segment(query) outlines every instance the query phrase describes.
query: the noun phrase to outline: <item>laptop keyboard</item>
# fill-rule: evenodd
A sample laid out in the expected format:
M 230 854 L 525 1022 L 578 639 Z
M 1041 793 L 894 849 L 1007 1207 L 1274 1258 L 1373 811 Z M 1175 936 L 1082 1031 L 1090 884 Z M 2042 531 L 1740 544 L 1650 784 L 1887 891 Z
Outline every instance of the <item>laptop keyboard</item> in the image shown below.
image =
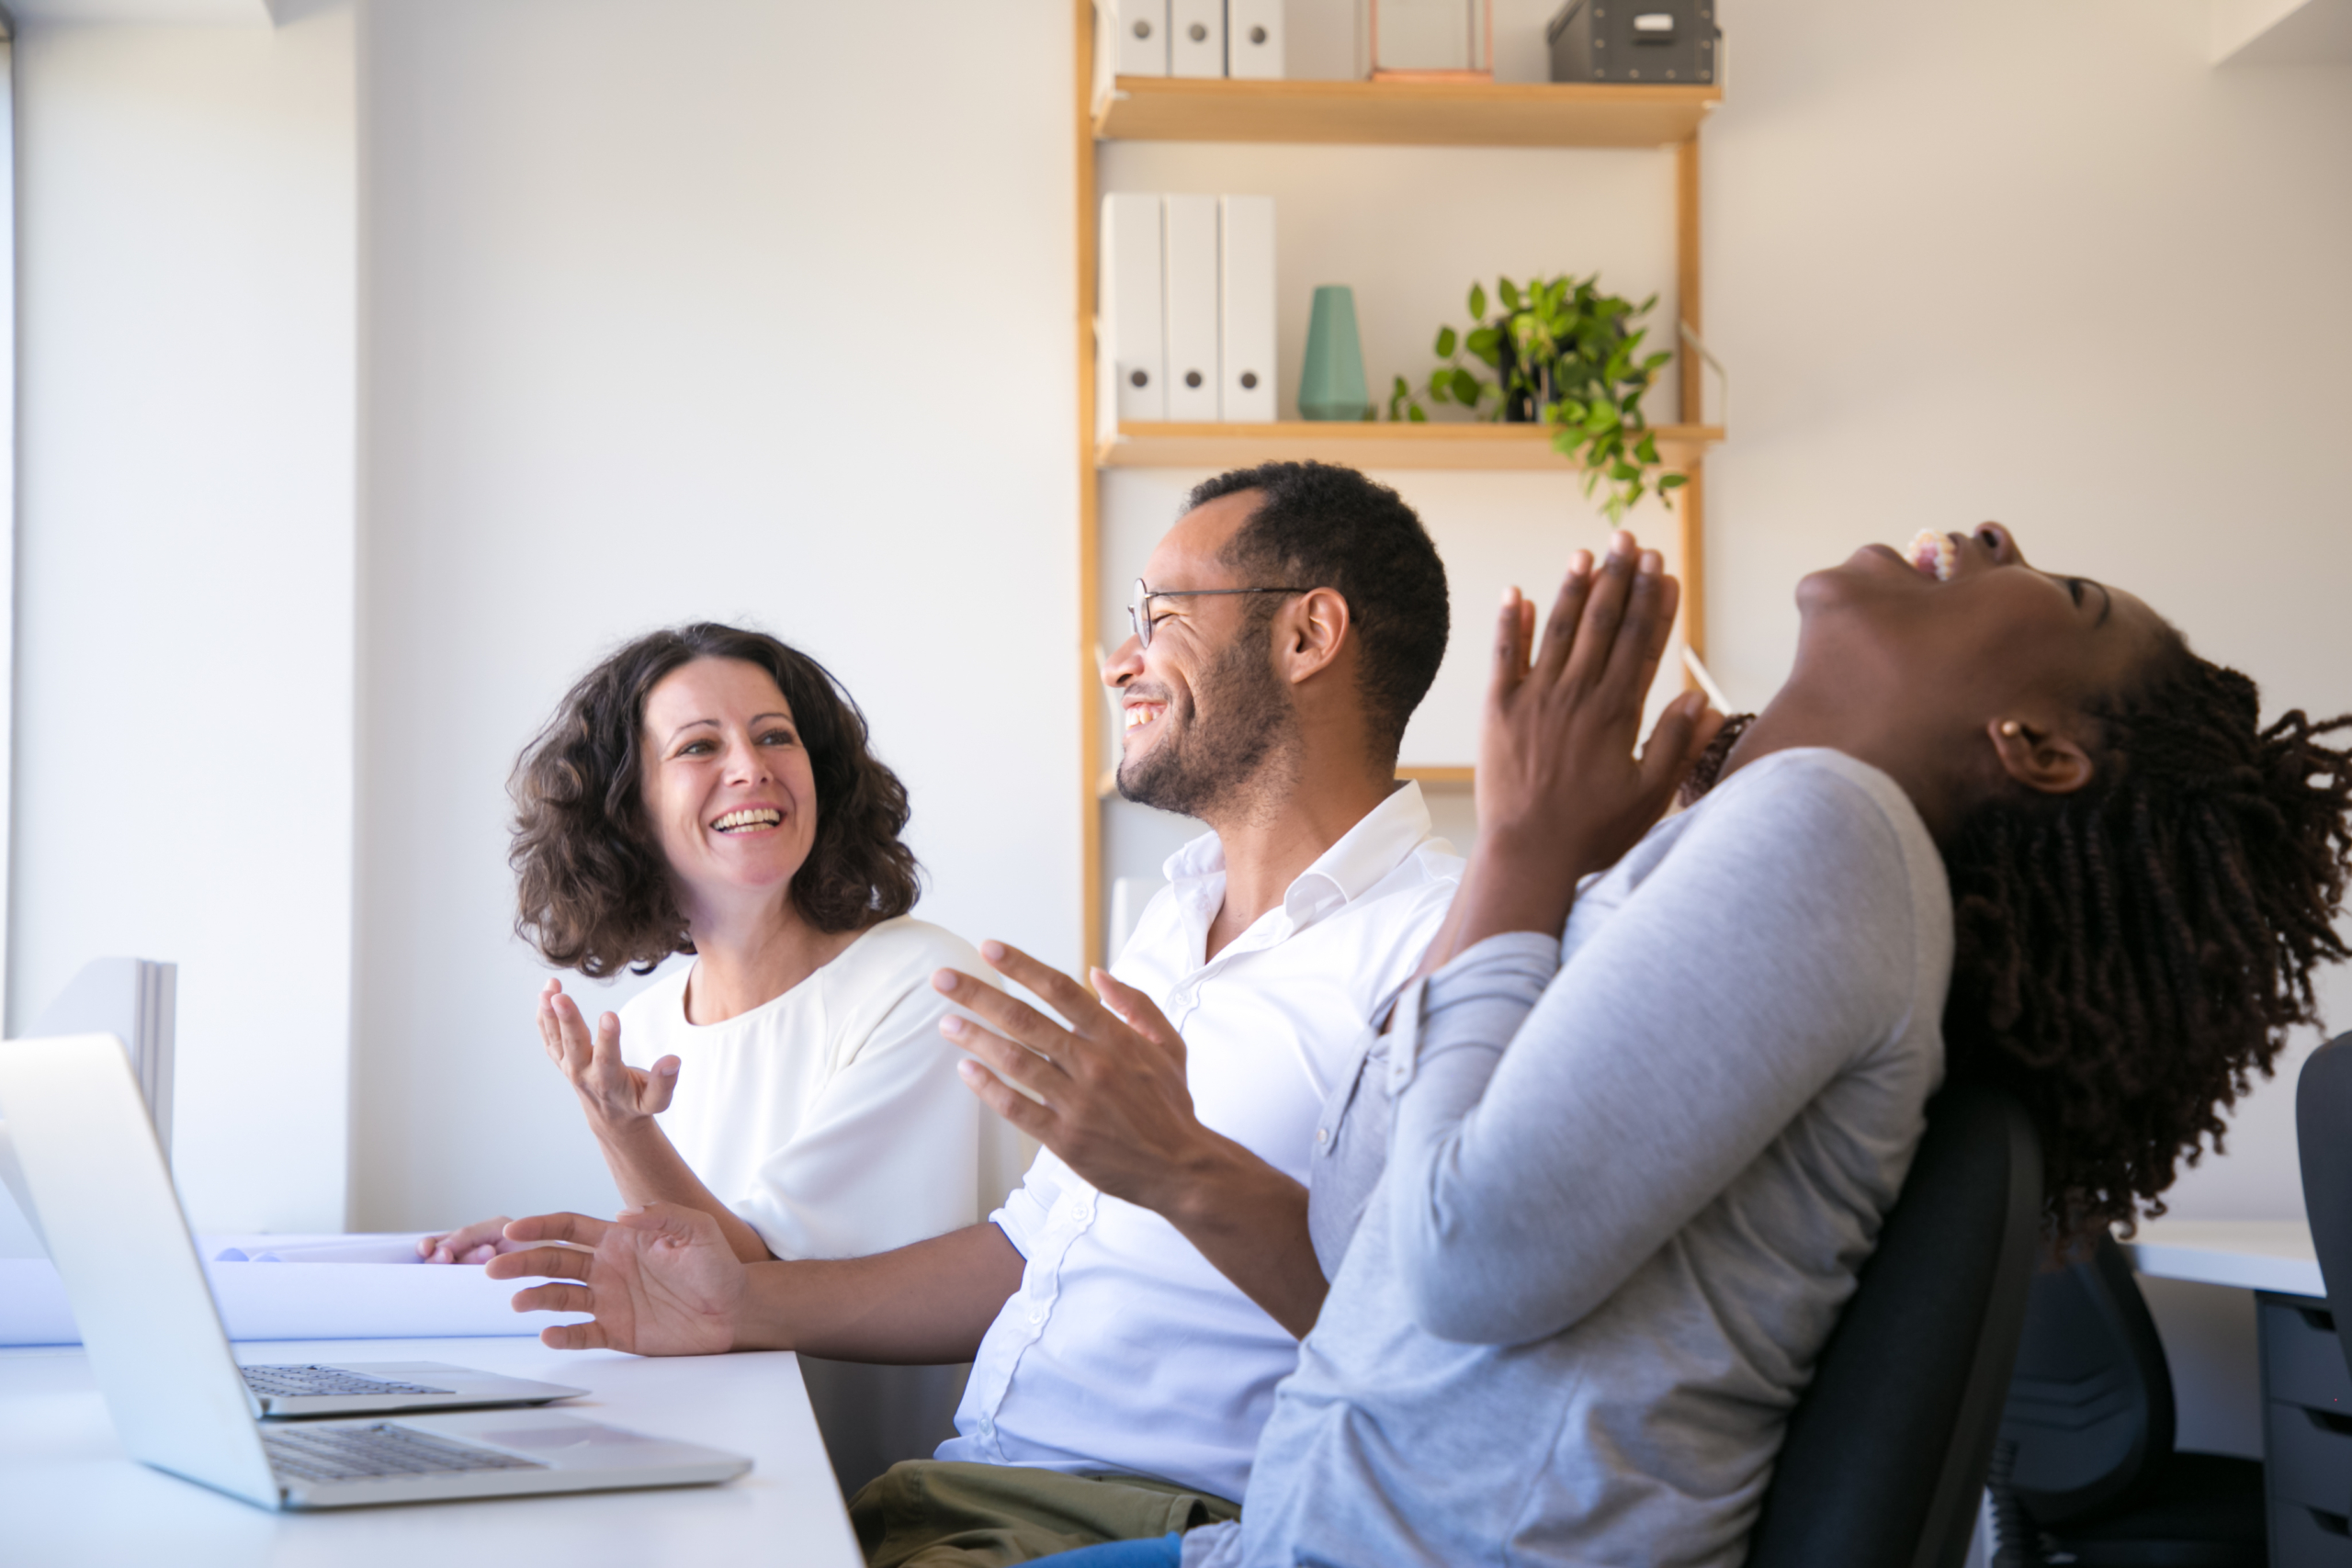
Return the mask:
M 242 1369 L 248 1385 L 255 1394 L 269 1397 L 292 1397 L 320 1395 L 399 1395 L 447 1394 L 454 1391 L 402 1382 L 374 1378 L 339 1369 L 314 1365 L 248 1365 Z
M 279 1427 L 266 1428 L 261 1435 L 274 1470 L 283 1478 L 324 1482 L 397 1476 L 549 1468 L 540 1462 L 388 1422 L 358 1427 Z

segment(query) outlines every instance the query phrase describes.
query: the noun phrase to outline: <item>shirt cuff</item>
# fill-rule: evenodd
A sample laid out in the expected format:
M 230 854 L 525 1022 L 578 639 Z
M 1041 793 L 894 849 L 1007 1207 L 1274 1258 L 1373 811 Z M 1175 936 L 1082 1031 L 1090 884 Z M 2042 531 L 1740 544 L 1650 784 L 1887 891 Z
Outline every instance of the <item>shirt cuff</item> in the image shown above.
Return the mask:
M 1404 1091 L 1423 1057 L 1452 1048 L 1480 1047 L 1500 1052 L 1560 967 L 1559 938 L 1538 932 L 1507 932 L 1485 939 L 1453 958 L 1436 974 L 1412 981 L 1398 997 L 1390 1038 L 1387 1089 L 1392 1098 Z

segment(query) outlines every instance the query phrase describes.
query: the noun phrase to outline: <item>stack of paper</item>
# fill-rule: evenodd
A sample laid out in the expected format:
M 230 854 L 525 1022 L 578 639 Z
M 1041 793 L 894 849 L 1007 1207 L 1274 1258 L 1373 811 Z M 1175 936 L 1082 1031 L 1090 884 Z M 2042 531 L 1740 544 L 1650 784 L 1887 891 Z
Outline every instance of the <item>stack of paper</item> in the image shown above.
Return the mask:
M 425 1265 L 416 1255 L 417 1235 L 200 1236 L 198 1247 L 228 1335 L 236 1340 L 449 1337 L 533 1335 L 552 1324 L 585 1321 L 585 1314 L 515 1314 L 511 1297 L 538 1280 L 492 1280 L 479 1265 Z M 64 1292 L 51 1264 L 44 1259 L 0 1259 L 0 1345 L 74 1344 L 80 1340 Z

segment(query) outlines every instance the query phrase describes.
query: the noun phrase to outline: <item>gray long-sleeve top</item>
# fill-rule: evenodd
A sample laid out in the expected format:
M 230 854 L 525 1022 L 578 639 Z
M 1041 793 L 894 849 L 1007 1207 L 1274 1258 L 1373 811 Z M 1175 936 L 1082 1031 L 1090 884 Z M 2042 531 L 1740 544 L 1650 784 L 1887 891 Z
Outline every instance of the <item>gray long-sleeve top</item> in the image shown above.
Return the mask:
M 1906 1173 L 1943 1061 L 1939 1025 L 1951 954 L 1951 906 L 1941 858 L 1905 795 L 1881 773 L 1834 751 L 1795 750 L 1758 759 L 1581 892 L 1562 940 L 1517 933 L 1483 942 L 1401 1000 L 1396 1022 L 1326 1107 L 1309 1214 L 1332 1292 L 1262 1434 L 1241 1523 L 1186 1537 L 1186 1564 L 1737 1564 L 1787 1417 Z

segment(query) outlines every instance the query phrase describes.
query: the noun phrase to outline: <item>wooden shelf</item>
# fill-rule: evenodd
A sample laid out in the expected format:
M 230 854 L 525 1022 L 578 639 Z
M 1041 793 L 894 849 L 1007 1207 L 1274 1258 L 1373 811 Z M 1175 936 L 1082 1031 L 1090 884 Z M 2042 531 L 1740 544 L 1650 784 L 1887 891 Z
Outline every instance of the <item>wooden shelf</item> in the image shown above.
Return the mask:
M 1420 783 L 1426 787 L 1447 789 L 1470 787 L 1475 780 L 1475 768 L 1468 766 L 1399 766 L 1396 773 L 1398 779 Z M 1105 768 L 1096 779 L 1095 793 L 1097 800 L 1108 800 L 1117 796 L 1116 768 Z
M 1722 97 L 1720 86 L 1622 84 L 1491 84 L 1336 81 L 1250 81 L 1121 76 L 1093 107 L 1093 134 L 1102 140 L 1396 145 L 1657 148 L 1686 141 Z
M 1260 423 L 1130 423 L 1120 425 L 1117 435 L 1096 443 L 1098 468 L 1163 468 L 1229 469 L 1277 459 L 1329 461 L 1366 469 L 1542 470 L 1565 468 L 1568 462 L 1550 446 L 1551 427 L 1534 424 L 1353 423 L 1294 421 Z M 1725 434 L 1721 426 L 1679 424 L 1651 426 L 1662 457 L 1676 467 L 1698 459 Z

